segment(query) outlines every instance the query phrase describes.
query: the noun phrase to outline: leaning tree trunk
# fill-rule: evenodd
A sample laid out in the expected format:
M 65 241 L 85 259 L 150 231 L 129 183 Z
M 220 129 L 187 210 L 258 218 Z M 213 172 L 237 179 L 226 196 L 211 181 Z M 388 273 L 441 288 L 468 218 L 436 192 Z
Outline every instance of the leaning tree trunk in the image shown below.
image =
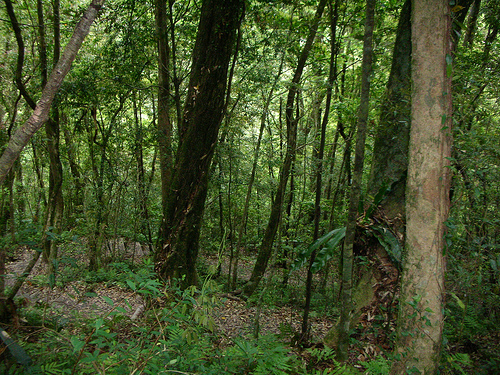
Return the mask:
M 155 256 L 155 264 L 158 275 L 163 279 L 179 279 L 184 276 L 183 286 L 197 284 L 196 262 L 198 253 L 200 228 L 208 188 L 209 170 L 217 141 L 219 129 L 222 120 L 229 65 L 236 37 L 236 31 L 241 21 L 244 4 L 243 0 L 204 0 L 202 6 L 199 27 L 193 54 L 193 62 L 183 120 L 179 127 L 180 133 L 180 140 L 172 173 L 160 231 L 162 235 Z
M 74 60 L 82 44 L 90 29 L 90 27 L 102 6 L 105 0 L 93 0 L 83 15 L 76 28 L 61 57 L 51 74 L 33 113 L 27 121 L 20 127 L 16 131 L 11 137 L 7 146 L 0 158 L 0 184 L 4 181 L 9 171 L 25 146 L 34 134 L 47 121 L 51 105 L 54 98 L 65 77 L 69 71 Z
M 288 94 L 285 112 L 286 116 L 287 134 L 287 143 L 284 161 L 281 167 L 278 187 L 271 208 L 271 212 L 263 239 L 260 247 L 258 256 L 250 278 L 244 289 L 245 295 L 250 296 L 255 290 L 259 284 L 264 274 L 271 255 L 274 241 L 279 225 L 281 215 L 282 207 L 289 175 L 296 150 L 297 124 L 299 119 L 294 116 L 294 104 L 296 96 L 298 92 L 298 86 L 308 57 L 312 47 L 323 11 L 326 4 L 326 0 L 321 0 L 318 5 L 314 22 L 312 26 L 307 40 L 299 57 L 294 76 Z
M 413 60 L 412 73 L 412 128 L 411 126 L 406 207 L 406 256 L 402 279 L 396 358 L 390 374 L 405 374 L 409 371 L 434 375 L 437 371 L 442 340 L 445 264 L 443 255 L 444 247 L 444 230 L 449 208 L 450 171 L 449 162 L 452 141 L 451 128 L 451 75 L 449 71 L 451 48 L 450 23 L 450 12 L 448 1 L 421 0 L 413 2 L 412 35 Z
M 361 86 L 361 99 L 358 111 L 357 135 L 354 166 L 344 245 L 342 255 L 342 304 L 339 328 L 339 335 L 337 352 L 337 356 L 340 361 L 346 361 L 349 342 L 349 332 L 351 328 L 352 303 L 353 251 L 355 236 L 356 224 L 359 213 L 358 209 L 361 196 L 361 189 L 364 161 L 364 155 L 369 109 L 370 87 L 370 78 L 372 67 L 372 58 L 373 54 L 372 45 L 374 26 L 374 17 L 376 0 L 367 0 L 366 5 L 366 15 L 363 54 Z

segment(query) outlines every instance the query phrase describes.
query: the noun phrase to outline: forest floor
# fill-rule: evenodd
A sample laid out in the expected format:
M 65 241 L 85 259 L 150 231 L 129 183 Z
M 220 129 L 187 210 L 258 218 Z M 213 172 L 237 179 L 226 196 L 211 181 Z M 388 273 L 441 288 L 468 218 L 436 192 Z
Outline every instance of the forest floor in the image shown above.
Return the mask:
M 121 305 L 131 318 L 144 310 L 145 302 L 142 296 L 126 288 L 107 282 L 80 280 L 61 282 L 54 289 L 47 286 L 45 280 L 46 266 L 41 256 L 29 276 L 17 294 L 16 300 L 24 307 L 32 306 L 43 307 L 46 311 L 46 319 L 51 321 L 70 322 L 79 319 L 90 319 L 108 314 L 113 308 L 103 297 L 108 297 L 113 301 L 114 306 Z M 220 293 L 219 303 L 214 307 L 213 316 L 218 332 L 222 336 L 224 341 L 240 336 L 253 335 L 258 316 L 259 334 L 279 334 L 282 326 L 294 332 L 300 332 L 303 312 L 296 307 L 275 301 L 274 305 L 258 307 L 256 303 L 251 303 L 226 293 Z M 33 257 L 34 251 L 24 247 L 17 250 L 7 264 L 6 286 L 11 287 Z M 320 342 L 334 323 L 332 319 L 322 316 L 310 318 L 312 342 Z M 67 264 L 62 263 L 61 268 L 71 269 L 75 270 L 86 266 L 82 254 L 65 254 L 65 259 L 71 259 L 73 263 L 67 261 Z M 121 245 L 127 252 L 125 259 L 140 262 L 146 254 L 136 247 L 131 250 L 129 246 Z M 243 281 L 249 277 L 253 263 L 248 260 L 242 259 L 239 264 L 239 275 Z M 222 262 L 221 275 L 227 274 L 227 262 Z M 207 263 L 217 266 L 217 259 L 207 259 Z M 290 282 L 301 282 L 294 279 Z
M 22 308 L 33 308 L 43 312 L 42 320 L 62 327 L 77 324 L 82 321 L 106 316 L 117 306 L 123 307 L 133 322 L 147 307 L 143 296 L 126 287 L 126 279 L 119 283 L 108 280 L 110 270 L 95 274 L 82 272 L 87 267 L 85 254 L 77 252 L 84 247 L 75 246 L 73 250 L 65 253 L 61 263 L 57 286 L 52 288 L 46 285 L 46 267 L 41 257 L 18 293 L 15 302 Z M 268 297 L 262 304 L 258 296 L 246 301 L 227 293 L 220 292 L 212 311 L 220 346 L 230 345 L 236 337 L 253 337 L 257 325 L 259 335 L 286 333 L 291 342 L 293 335 L 301 331 L 303 308 L 303 295 L 298 291 L 303 289 L 305 277 L 304 272 L 294 272 L 290 276 L 287 296 L 273 284 L 262 285 L 272 297 Z M 372 330 L 368 335 L 366 330 L 358 333 L 356 338 L 358 345 L 350 350 L 351 363 L 373 359 L 389 349 L 386 335 Z M 454 346 L 452 352 L 468 352 L 476 365 L 468 368 L 478 368 L 490 355 L 491 351 L 496 352 L 500 344 L 500 333 L 492 332 L 491 337 L 476 337 L 473 341 L 474 348 Z M 334 313 L 325 310 L 314 312 L 310 318 L 310 344 L 322 347 L 322 340 L 335 323 L 336 317 Z M 11 288 L 16 278 L 20 276 L 33 256 L 34 251 L 26 248 L 19 248 L 8 260 L 6 286 Z M 123 240 L 114 246 L 112 251 L 120 253 L 115 259 L 120 259 L 122 263 L 115 263 L 114 267 L 125 267 L 129 264 L 137 264 L 149 256 L 138 244 L 126 244 Z M 246 254 L 239 262 L 239 276 L 241 281 L 248 280 L 253 266 L 253 254 Z M 22 338 L 23 326 L 29 325 L 20 313 L 19 320 L 7 330 L 19 330 L 19 334 Z M 203 258 L 202 268 L 216 267 L 219 261 L 214 258 Z M 221 275 L 217 282 L 222 283 L 228 272 L 228 262 L 223 260 L 221 264 Z M 266 279 L 277 279 L 282 270 L 270 267 Z M 367 328 L 375 317 L 368 310 L 361 324 Z M 328 306 L 334 303 L 325 301 L 323 305 Z M 88 275 L 85 279 L 77 275 Z

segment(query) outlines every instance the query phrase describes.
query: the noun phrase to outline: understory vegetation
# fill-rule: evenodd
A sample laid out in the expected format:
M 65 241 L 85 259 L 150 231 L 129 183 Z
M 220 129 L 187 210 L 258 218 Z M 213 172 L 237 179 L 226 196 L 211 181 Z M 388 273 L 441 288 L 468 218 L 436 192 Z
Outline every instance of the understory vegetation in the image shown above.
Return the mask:
M 314 334 L 310 346 L 297 346 L 298 330 L 291 325 L 292 318 L 287 316 L 271 322 L 279 329 L 271 332 L 259 326 L 265 311 L 278 310 L 288 305 L 300 313 L 304 293 L 300 275 L 291 275 L 287 287 L 282 284 L 283 270 L 275 267 L 260 291 L 246 301 L 240 301 L 246 323 L 239 327 L 237 335 L 226 334 L 224 324 L 217 324 L 222 311 L 231 316 L 225 304 L 231 296 L 225 293 L 225 275 L 217 273 L 219 262 L 225 263 L 223 258 L 202 262 L 199 269 L 204 281 L 199 288 L 193 287 L 184 290 L 158 281 L 151 261 L 146 258 L 111 262 L 97 272 L 90 272 L 81 263 L 82 243 L 73 239 L 63 245 L 73 257 L 62 259 L 57 280 L 52 287 L 45 273 L 32 276 L 26 289 L 42 290 L 37 296 L 21 293 L 15 302 L 19 306 L 14 323 L 5 327 L 23 350 L 10 353 L 3 345 L 0 372 L 7 374 L 296 374 L 389 374 L 395 329 L 387 324 L 387 316 L 365 316 L 351 334 L 351 358 L 347 364 L 336 362 L 334 350 L 323 344 L 320 336 Z M 440 373 L 445 374 L 494 374 L 500 364 L 500 351 L 498 331 L 500 304 L 497 291 L 483 286 L 480 290 L 473 290 L 482 273 L 456 267 L 452 257 L 449 265 L 451 274 L 457 275 L 463 283 L 451 283 L 446 306 L 446 322 Z M 338 277 L 329 275 L 322 290 L 318 285 L 313 294 L 312 310 L 313 326 L 326 318 L 326 324 L 333 325 L 340 308 L 338 301 Z M 90 309 L 70 309 L 56 303 L 57 298 L 51 297 L 51 287 L 78 306 L 87 305 Z M 251 260 L 252 254 L 246 254 L 243 260 Z M 471 297 L 467 299 L 458 297 L 469 293 Z M 130 304 L 138 296 L 140 303 Z

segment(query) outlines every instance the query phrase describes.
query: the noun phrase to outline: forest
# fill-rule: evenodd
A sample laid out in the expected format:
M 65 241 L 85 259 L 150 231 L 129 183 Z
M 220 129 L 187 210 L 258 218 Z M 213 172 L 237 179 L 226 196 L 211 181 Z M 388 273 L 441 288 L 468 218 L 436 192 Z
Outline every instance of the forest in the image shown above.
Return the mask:
M 500 123 L 500 43 L 497 37 L 500 21 L 499 0 L 1 0 L 0 23 L 0 374 L 472 374 L 500 374 Z

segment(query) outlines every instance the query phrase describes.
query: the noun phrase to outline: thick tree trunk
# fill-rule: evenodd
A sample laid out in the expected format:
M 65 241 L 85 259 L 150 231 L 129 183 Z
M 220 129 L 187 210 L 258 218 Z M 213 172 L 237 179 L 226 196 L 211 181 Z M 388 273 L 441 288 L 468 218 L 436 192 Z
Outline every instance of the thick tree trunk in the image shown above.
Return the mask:
M 309 35 L 299 58 L 293 79 L 288 94 L 285 112 L 287 128 L 287 143 L 284 161 L 280 171 L 280 175 L 278 187 L 271 208 L 271 212 L 263 239 L 260 247 L 258 256 L 249 281 L 245 286 L 244 291 L 245 295 L 250 296 L 255 290 L 259 284 L 265 272 L 269 260 L 272 253 L 272 248 L 279 225 L 284 197 L 291 168 L 295 155 L 298 118 L 294 117 L 294 104 L 303 70 L 313 44 L 318 26 L 327 0 L 321 0 L 318 5 L 314 22 L 311 28 Z
M 370 87 L 370 79 L 372 67 L 372 62 L 373 50 L 372 45 L 374 26 L 374 17 L 376 0 L 367 0 L 366 5 L 366 13 L 363 54 L 361 85 L 361 97 L 358 112 L 357 135 L 354 166 L 349 205 L 345 237 L 342 258 L 342 303 L 339 327 L 339 336 L 337 352 L 337 356 L 340 361 L 346 361 L 349 342 L 349 336 L 352 308 L 353 249 L 354 245 L 357 220 L 359 213 L 358 208 L 361 195 L 361 188 L 364 160 L 364 155 L 369 109 Z
M 40 99 L 30 118 L 20 127 L 16 131 L 11 137 L 7 146 L 0 159 L 0 184 L 4 181 L 6 176 L 23 149 L 36 131 L 38 131 L 48 118 L 51 105 L 56 93 L 61 85 L 73 62 L 92 24 L 103 4 L 105 0 L 93 0 L 83 15 L 76 27 L 73 34 L 64 51 L 59 61 L 53 70 L 43 91 Z
M 155 260 L 157 273 L 163 279 L 171 279 L 184 277 L 183 286 L 197 284 L 196 262 L 198 253 L 200 228 L 208 186 L 209 170 L 217 141 L 219 129 L 222 120 L 229 64 L 236 38 L 236 31 L 241 21 L 244 4 L 242 0 L 205 0 L 202 5 L 200 22 L 193 54 L 193 62 L 182 126 L 180 126 L 180 142 L 177 152 L 175 165 L 170 180 L 169 189 L 162 222 L 162 237 L 156 252 Z
M 411 0 L 406 0 L 401 11 L 396 37 L 390 74 L 387 86 L 386 95 L 381 107 L 381 113 L 374 144 L 373 157 L 368 190 L 369 196 L 375 196 L 383 186 L 392 186 L 390 192 L 381 204 L 381 208 L 387 218 L 391 220 L 398 216 L 404 216 L 406 180 L 408 161 L 408 150 L 410 126 L 410 104 L 411 99 L 410 84 L 411 52 Z
M 412 35 L 413 60 L 412 73 L 412 120 L 406 200 L 406 257 L 403 271 L 396 358 L 390 374 L 403 374 L 416 371 L 420 373 L 431 374 L 436 373 L 438 364 L 442 339 L 445 265 L 443 254 L 444 248 L 444 221 L 448 218 L 450 178 L 448 159 L 451 155 L 451 74 L 447 74 L 451 48 L 450 23 L 450 12 L 448 1 L 419 0 L 413 2 Z

